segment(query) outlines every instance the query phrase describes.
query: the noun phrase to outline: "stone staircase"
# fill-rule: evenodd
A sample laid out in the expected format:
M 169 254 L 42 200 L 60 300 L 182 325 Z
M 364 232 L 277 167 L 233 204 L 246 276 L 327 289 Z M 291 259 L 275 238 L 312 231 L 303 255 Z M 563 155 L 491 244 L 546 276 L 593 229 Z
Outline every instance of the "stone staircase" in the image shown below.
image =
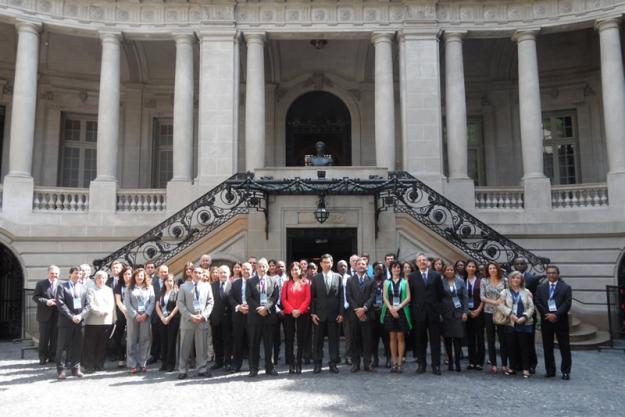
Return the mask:
M 609 333 L 606 331 L 598 330 L 598 328 L 592 324 L 584 323 L 579 319 L 569 314 L 570 338 L 570 342 L 572 350 L 578 350 L 595 349 L 602 345 L 606 344 L 610 339 Z

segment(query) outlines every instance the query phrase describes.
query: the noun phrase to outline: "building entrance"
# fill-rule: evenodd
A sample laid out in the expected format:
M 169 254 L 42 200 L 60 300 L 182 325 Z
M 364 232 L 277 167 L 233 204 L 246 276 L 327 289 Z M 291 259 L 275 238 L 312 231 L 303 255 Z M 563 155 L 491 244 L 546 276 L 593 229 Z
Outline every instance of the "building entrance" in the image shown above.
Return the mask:
M 23 275 L 21 267 L 18 260 L 8 248 L 0 243 L 0 339 L 15 339 L 20 337 L 21 325 L 22 317 L 21 313 L 22 309 Z
M 286 166 L 305 166 L 305 155 L 311 155 L 315 153 L 315 143 L 322 140 L 326 145 L 327 154 L 331 155 L 336 166 L 348 166 L 352 165 L 351 154 L 351 117 L 348 109 L 341 99 L 330 93 L 322 91 L 315 91 L 304 94 L 295 100 L 287 112 L 286 127 Z
M 307 259 L 314 262 L 318 265 L 321 255 L 328 253 L 333 256 L 335 268 L 338 261 L 342 259 L 348 261 L 350 256 L 357 252 L 357 228 L 289 228 L 287 231 L 287 259 L 289 263 L 295 260 Z

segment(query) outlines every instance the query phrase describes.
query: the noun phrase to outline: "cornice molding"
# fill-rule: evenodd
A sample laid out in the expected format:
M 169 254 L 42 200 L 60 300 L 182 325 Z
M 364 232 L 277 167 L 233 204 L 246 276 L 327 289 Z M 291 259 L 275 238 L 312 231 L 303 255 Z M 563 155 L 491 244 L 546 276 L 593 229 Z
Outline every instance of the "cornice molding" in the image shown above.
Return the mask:
M 611 0 L 491 0 L 487 1 L 411 0 L 382 2 L 373 0 L 330 2 L 323 0 L 269 2 L 191 0 L 187 2 L 144 2 L 140 0 L 129 1 L 39 0 L 0 0 L 0 20 L 11 22 L 21 18 L 27 18 L 54 27 L 99 31 L 105 28 L 130 34 L 161 33 L 184 29 L 199 30 L 215 26 L 231 26 L 244 31 L 253 28 L 268 31 L 337 31 L 368 31 L 384 29 L 397 30 L 414 25 L 436 27 L 444 31 L 453 28 L 472 31 L 517 30 L 527 27 L 548 27 L 588 22 L 625 13 L 625 4 Z

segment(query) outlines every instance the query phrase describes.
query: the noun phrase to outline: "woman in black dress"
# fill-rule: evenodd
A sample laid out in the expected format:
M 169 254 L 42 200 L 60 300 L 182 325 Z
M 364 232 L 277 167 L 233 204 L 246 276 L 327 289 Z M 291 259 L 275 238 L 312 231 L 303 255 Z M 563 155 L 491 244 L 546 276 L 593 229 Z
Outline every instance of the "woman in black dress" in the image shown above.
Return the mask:
M 178 289 L 174 284 L 174 278 L 173 274 L 169 274 L 159 298 L 156 304 L 156 313 L 159 317 L 158 330 L 160 332 L 161 352 L 161 358 L 162 364 L 159 370 L 170 372 L 174 371 L 176 359 L 176 343 L 180 322 L 180 318 L 179 309 L 177 305 Z
M 412 326 L 409 308 L 410 298 L 410 292 L 407 280 L 401 277 L 402 266 L 398 261 L 393 261 L 390 266 L 391 272 L 391 279 L 385 281 L 384 286 L 383 299 L 384 303 L 380 319 L 380 322 L 384 324 L 389 335 L 392 364 L 391 372 L 396 373 L 401 373 L 403 360 L 405 352 L 404 334 L 409 332 Z

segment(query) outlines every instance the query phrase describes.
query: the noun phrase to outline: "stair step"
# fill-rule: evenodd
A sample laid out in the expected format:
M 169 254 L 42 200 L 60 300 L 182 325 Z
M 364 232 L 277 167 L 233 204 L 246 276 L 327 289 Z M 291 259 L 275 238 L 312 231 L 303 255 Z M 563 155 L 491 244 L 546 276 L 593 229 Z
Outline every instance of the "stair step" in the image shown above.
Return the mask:
M 596 331 L 592 338 L 581 341 L 571 341 L 571 348 L 574 350 L 587 350 L 596 349 L 598 346 L 607 344 L 610 339 L 610 334 L 606 331 Z
M 569 316 L 569 327 L 571 331 L 572 331 L 582 324 L 581 320 L 576 317 Z
M 594 338 L 597 332 L 597 328 L 593 325 L 583 323 L 578 326 L 570 331 L 570 342 L 582 342 Z

